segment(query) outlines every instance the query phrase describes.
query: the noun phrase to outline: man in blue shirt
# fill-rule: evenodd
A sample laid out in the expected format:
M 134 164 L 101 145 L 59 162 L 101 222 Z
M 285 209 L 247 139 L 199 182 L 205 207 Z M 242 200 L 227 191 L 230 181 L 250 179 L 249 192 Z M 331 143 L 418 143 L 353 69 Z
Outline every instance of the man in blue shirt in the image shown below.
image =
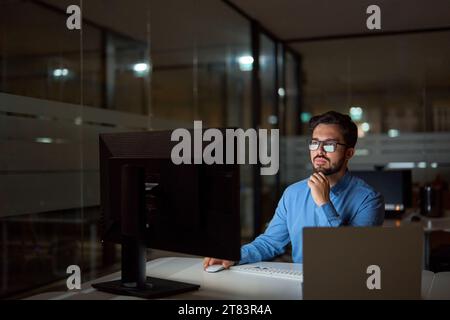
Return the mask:
M 378 226 L 382 224 L 384 219 L 384 202 L 381 194 L 376 191 L 362 180 L 352 175 L 347 168 L 349 160 L 353 157 L 357 140 L 357 127 L 350 117 L 333 111 L 313 117 L 309 123 L 312 136 L 309 145 L 310 157 L 313 168 L 313 174 L 308 178 L 293 184 L 286 188 L 279 202 L 274 215 L 266 231 L 252 242 L 242 247 L 240 264 L 269 260 L 283 253 L 287 244 L 291 241 L 293 262 L 301 264 L 303 260 L 302 243 L 302 231 L 304 227 L 320 226 L 327 227 L 352 226 Z M 213 258 L 204 258 L 204 267 L 214 264 L 221 264 L 226 268 L 230 267 L 235 262 Z

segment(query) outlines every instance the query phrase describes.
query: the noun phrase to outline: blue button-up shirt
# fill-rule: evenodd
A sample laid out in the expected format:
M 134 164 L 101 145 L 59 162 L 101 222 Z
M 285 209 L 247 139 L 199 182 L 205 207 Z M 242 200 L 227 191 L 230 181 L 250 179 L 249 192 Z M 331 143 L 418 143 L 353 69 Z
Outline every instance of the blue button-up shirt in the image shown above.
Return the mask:
M 382 224 L 384 219 L 384 200 L 380 194 L 358 177 L 352 176 L 348 170 L 341 179 L 330 189 L 330 202 L 318 207 L 314 201 L 306 179 L 291 185 L 285 190 L 279 202 L 274 215 L 266 231 L 252 242 L 242 247 L 240 264 L 269 260 L 283 253 L 287 244 L 291 241 L 293 262 L 301 264 L 303 260 L 302 231 L 304 227 L 337 227 L 345 225 L 350 226 L 377 226 Z

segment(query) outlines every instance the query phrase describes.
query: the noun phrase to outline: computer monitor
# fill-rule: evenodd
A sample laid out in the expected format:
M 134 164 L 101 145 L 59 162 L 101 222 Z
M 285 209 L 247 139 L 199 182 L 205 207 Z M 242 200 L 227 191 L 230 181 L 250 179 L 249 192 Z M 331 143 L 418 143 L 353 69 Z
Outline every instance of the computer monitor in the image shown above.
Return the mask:
M 100 169 L 101 191 L 102 235 L 104 241 L 122 244 L 122 280 L 92 285 L 97 289 L 121 295 L 132 295 L 147 298 L 155 298 L 198 289 L 197 285 L 146 277 L 146 248 L 151 248 L 203 256 L 212 256 L 233 261 L 240 259 L 240 235 L 239 166 L 235 164 L 187 164 L 175 165 L 171 159 L 171 151 L 177 142 L 171 141 L 171 131 L 160 131 L 156 132 L 100 134 Z
M 412 175 L 411 170 L 394 170 L 360 171 L 353 171 L 352 169 L 351 174 L 360 178 L 384 196 L 386 217 L 395 217 L 404 213 L 406 208 L 412 207 Z

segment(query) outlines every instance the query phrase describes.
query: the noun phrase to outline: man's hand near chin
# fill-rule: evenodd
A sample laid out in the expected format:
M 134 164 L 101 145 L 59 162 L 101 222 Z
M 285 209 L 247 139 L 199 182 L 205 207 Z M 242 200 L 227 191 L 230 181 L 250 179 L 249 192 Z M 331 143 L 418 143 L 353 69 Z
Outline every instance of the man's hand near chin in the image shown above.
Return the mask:
M 328 180 L 325 175 L 321 172 L 317 173 L 313 173 L 308 181 L 308 185 L 311 190 L 312 197 L 315 202 L 319 207 L 329 202 L 330 200 L 329 194 L 330 192 L 330 185 Z

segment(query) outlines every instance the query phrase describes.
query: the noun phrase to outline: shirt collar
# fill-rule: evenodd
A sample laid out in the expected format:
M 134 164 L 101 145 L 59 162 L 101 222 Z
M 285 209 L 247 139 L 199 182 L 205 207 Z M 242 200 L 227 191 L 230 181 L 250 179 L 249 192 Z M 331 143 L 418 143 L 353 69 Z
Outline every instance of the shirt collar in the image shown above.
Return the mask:
M 335 195 L 337 196 L 341 192 L 346 189 L 351 179 L 351 176 L 348 170 L 346 170 L 345 174 L 341 178 L 331 189 L 331 192 Z

